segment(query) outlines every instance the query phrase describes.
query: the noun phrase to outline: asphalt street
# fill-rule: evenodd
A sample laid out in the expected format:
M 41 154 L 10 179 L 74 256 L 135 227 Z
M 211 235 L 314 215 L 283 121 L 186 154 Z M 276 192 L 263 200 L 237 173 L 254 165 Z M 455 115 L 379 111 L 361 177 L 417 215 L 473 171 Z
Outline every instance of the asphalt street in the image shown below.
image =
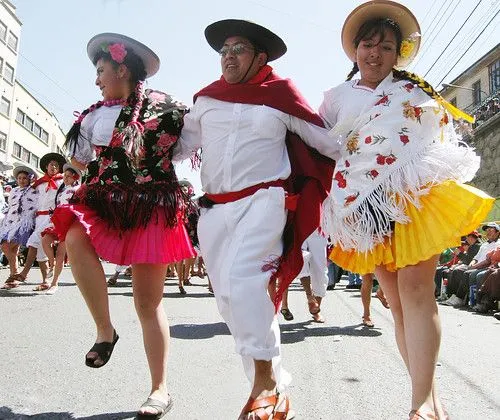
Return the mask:
M 101 369 L 88 369 L 84 363 L 84 356 L 95 340 L 94 325 L 68 268 L 64 269 L 60 289 L 53 297 L 32 291 L 41 274 L 35 267 L 31 272 L 27 284 L 11 291 L 0 291 L 0 419 L 69 419 L 92 420 L 132 419 L 149 392 L 149 375 L 143 349 L 140 327 L 134 310 L 130 279 L 121 276 L 117 287 L 109 289 L 112 318 L 120 337 L 110 362 Z M 359 290 L 346 290 L 343 280 L 323 301 L 323 313 L 327 320 L 325 324 L 315 324 L 308 313 L 304 291 L 294 283 L 289 294 L 289 305 L 296 318 L 288 323 L 281 318 L 284 366 L 292 373 L 291 401 L 299 419 L 406 419 L 410 406 L 409 378 L 395 345 L 391 315 L 375 298 L 372 302 L 372 316 L 376 328 L 368 329 L 361 325 L 362 308 Z M 240 359 L 234 352 L 234 343 L 218 313 L 214 298 L 207 291 L 206 280 L 195 277 L 185 296 L 179 295 L 175 278 L 166 281 L 164 305 L 171 325 L 171 340 L 168 384 L 175 405 L 165 419 L 200 419 L 235 420 L 249 394 L 249 386 L 244 376 Z M 500 320 L 462 310 L 440 306 L 443 334 L 440 356 L 436 372 L 437 386 L 451 419 L 500 419 Z M 113 273 L 114 265 L 105 264 L 107 275 Z M 2 283 L 7 276 L 7 269 L 1 269 L 0 276 Z

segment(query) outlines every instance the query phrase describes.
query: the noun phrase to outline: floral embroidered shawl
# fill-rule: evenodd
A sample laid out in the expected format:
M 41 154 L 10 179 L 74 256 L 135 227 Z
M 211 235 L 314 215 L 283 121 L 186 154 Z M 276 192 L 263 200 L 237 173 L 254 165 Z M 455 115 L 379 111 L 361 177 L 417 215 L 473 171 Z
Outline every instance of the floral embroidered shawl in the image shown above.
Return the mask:
M 395 81 L 391 74 L 373 91 L 373 100 L 361 109 L 360 114 L 351 127 L 346 128 L 341 121 L 331 130 L 330 135 L 341 142 L 342 159 L 337 162 L 331 193 L 325 204 L 322 225 L 334 244 L 340 245 L 344 249 L 355 249 L 359 252 L 369 251 L 376 243 L 382 243 L 392 230 L 392 222 L 406 223 L 410 222 L 405 213 L 406 202 L 411 202 L 419 207 L 419 196 L 426 194 L 431 186 L 446 180 L 456 180 L 462 182 L 472 179 L 479 166 L 479 157 L 468 147 L 459 141 L 447 112 L 413 83 L 402 80 Z

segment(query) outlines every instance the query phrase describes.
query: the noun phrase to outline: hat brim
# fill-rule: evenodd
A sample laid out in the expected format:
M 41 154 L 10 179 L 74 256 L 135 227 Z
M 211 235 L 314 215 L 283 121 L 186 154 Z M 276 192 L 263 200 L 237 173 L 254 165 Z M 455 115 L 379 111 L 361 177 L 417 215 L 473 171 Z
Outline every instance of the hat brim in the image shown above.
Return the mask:
M 23 165 L 18 165 L 20 166 L 16 166 L 13 170 L 13 175 L 16 179 L 20 172 L 25 172 L 33 176 L 34 179 L 38 178 L 37 177 L 37 175 L 35 171 L 31 168 L 27 166 Z
M 410 10 L 401 4 L 387 0 L 370 1 L 359 6 L 351 12 L 345 21 L 342 30 L 341 39 L 343 48 L 346 54 L 352 62 L 356 62 L 356 48 L 354 44 L 354 40 L 361 26 L 366 22 L 373 19 L 382 18 L 387 18 L 396 22 L 400 27 L 403 40 L 415 33 L 421 33 L 420 27 L 416 18 Z M 409 65 L 413 60 L 417 54 L 420 47 L 421 37 L 417 37 L 414 41 L 414 46 L 413 50 L 409 56 L 404 58 L 398 55 L 397 67 L 403 68 Z
M 71 164 L 69 163 L 65 163 L 63 166 L 63 172 L 64 172 L 69 169 L 70 170 L 76 173 L 78 177 L 81 177 L 81 170 L 77 168 Z
M 95 58 L 98 52 L 102 51 L 103 44 L 104 45 L 119 43 L 124 44 L 125 48 L 134 52 L 142 61 L 144 65 L 146 73 L 146 78 L 149 78 L 158 72 L 160 65 L 160 59 L 150 48 L 140 42 L 121 34 L 115 33 L 101 33 L 91 38 L 87 45 L 87 53 L 90 59 L 94 64 Z
M 57 161 L 59 164 L 59 170 L 60 174 L 63 170 L 64 163 L 68 163 L 65 157 L 58 153 L 52 152 L 43 156 L 40 160 L 39 166 L 42 171 L 46 173 L 48 163 L 52 160 Z
M 205 30 L 205 36 L 210 46 L 218 52 L 222 47 L 227 38 L 235 36 L 241 36 L 255 42 L 260 46 L 266 49 L 268 57 L 268 61 L 272 61 L 278 59 L 286 53 L 287 49 L 286 45 L 280 37 L 268 29 L 255 23 L 243 20 L 233 19 L 228 19 L 211 23 Z
M 10 170 L 14 167 L 12 164 L 8 163 L 0 162 L 0 171 L 2 172 Z
M 496 224 L 487 224 L 482 226 L 482 230 L 485 231 L 489 228 L 493 228 L 497 230 L 498 231 L 500 231 L 500 226 Z

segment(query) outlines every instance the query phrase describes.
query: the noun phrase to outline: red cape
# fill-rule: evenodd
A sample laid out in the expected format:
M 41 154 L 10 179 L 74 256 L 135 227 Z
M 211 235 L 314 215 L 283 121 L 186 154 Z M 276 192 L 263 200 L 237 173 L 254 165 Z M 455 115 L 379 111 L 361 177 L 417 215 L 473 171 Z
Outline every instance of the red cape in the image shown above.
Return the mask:
M 291 174 L 287 181 L 287 190 L 289 194 L 299 194 L 295 211 L 289 211 L 286 225 L 283 233 L 284 249 L 282 256 L 264 266 L 263 270 L 274 269 L 270 282 L 271 295 L 277 312 L 284 292 L 301 271 L 303 264 L 301 245 L 319 227 L 322 203 L 330 191 L 334 167 L 334 161 L 320 154 L 314 149 L 308 146 L 295 133 L 287 132 L 286 142 L 291 166 Z M 290 80 L 281 78 L 274 73 L 271 67 L 266 65 L 250 80 L 243 84 L 228 84 L 223 77 L 204 88 L 194 96 L 193 104 L 200 95 L 228 102 L 262 105 L 271 107 L 319 126 L 323 127 L 323 121 L 311 108 Z M 278 286 L 275 294 L 276 282 Z

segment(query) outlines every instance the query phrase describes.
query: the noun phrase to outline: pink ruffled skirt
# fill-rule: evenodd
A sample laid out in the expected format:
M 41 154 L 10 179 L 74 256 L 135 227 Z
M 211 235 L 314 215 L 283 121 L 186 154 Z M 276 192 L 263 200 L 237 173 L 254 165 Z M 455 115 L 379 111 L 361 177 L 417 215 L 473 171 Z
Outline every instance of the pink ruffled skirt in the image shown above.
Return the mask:
M 179 261 L 196 255 L 184 225 L 179 214 L 179 221 L 174 228 L 166 226 L 164 212 L 156 210 L 146 227 L 139 227 L 134 229 L 122 231 L 112 228 L 97 215 L 95 211 L 84 205 L 79 204 L 58 206 L 52 216 L 52 221 L 60 239 L 64 240 L 69 229 L 75 221 L 80 222 L 85 229 L 98 255 L 104 260 L 121 265 L 141 264 L 145 263 L 152 264 L 166 264 Z

